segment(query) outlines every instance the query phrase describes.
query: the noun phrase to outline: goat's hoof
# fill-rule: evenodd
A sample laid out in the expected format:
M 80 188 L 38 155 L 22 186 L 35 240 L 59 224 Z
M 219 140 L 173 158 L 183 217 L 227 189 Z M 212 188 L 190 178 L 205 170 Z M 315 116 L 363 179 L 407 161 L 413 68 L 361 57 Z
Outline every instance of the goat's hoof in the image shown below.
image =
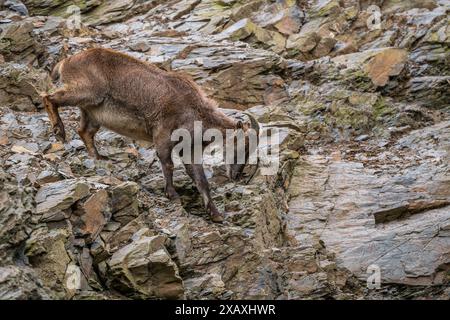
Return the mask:
M 167 198 L 172 201 L 181 201 L 181 199 L 179 195 L 176 191 L 166 191 L 165 193 Z
M 215 223 L 223 223 L 224 219 L 224 215 L 223 215 L 219 213 L 213 213 L 215 214 L 211 214 L 211 220 Z
M 59 126 L 56 126 L 53 128 L 53 132 L 57 140 L 63 143 L 67 142 L 66 141 L 66 136 L 64 128 Z

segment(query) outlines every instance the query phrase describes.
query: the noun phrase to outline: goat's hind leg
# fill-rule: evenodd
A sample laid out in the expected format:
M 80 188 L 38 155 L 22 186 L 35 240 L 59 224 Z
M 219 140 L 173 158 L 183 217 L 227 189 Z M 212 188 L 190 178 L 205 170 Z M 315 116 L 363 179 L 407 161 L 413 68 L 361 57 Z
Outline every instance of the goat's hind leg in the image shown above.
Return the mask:
M 94 139 L 95 135 L 98 131 L 100 129 L 100 125 L 95 121 L 89 117 L 85 111 L 81 109 L 80 126 L 78 130 L 78 133 L 85 145 L 89 155 L 99 160 L 106 160 L 109 158 L 98 153 L 98 151 L 95 145 L 95 141 Z

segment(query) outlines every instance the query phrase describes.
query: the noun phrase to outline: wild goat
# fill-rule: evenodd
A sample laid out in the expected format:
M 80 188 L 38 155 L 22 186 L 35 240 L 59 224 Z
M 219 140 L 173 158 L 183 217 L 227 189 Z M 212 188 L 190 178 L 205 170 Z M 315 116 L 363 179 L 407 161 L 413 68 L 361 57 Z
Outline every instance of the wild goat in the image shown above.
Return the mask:
M 93 138 L 101 126 L 133 139 L 153 142 L 157 155 L 160 160 L 165 180 L 165 192 L 169 199 L 180 198 L 173 185 L 173 170 L 172 151 L 176 142 L 171 141 L 171 135 L 174 130 L 181 128 L 193 133 L 194 121 L 202 121 L 203 130 L 215 128 L 224 132 L 228 129 L 248 131 L 250 127 L 259 132 L 259 126 L 255 119 L 250 116 L 250 123 L 243 123 L 229 117 L 217 108 L 214 102 L 206 97 L 202 90 L 189 78 L 184 75 L 165 71 L 151 64 L 146 63 L 124 54 L 108 49 L 97 48 L 84 51 L 60 61 L 55 67 L 51 75 L 53 81 L 60 80 L 64 86 L 52 94 L 43 94 L 43 101 L 55 133 L 58 138 L 65 141 L 64 127 L 58 113 L 58 107 L 69 106 L 78 106 L 81 111 L 81 119 L 78 131 L 90 155 L 99 159 L 105 159 L 97 150 Z M 184 163 L 186 170 L 202 196 L 206 209 L 214 222 L 223 222 L 223 216 L 212 202 L 208 182 L 204 173 L 202 164 Z M 233 164 L 229 168 L 230 177 L 237 178 L 243 171 L 245 165 Z

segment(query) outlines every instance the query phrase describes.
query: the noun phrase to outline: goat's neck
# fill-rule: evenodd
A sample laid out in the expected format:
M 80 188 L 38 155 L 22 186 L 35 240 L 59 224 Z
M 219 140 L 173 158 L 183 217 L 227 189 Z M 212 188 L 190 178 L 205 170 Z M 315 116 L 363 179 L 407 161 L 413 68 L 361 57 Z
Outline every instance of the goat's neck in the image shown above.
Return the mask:
M 236 129 L 236 120 L 226 115 L 222 112 L 220 110 L 216 110 L 218 111 L 214 113 L 213 119 L 214 119 L 213 123 L 211 123 L 211 127 L 218 129 L 225 135 L 227 129 Z

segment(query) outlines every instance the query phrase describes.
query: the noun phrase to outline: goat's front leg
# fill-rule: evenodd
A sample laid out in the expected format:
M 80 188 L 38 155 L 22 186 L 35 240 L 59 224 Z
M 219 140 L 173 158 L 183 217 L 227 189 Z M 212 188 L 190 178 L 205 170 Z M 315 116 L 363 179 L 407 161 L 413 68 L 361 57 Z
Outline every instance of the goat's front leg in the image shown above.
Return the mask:
M 219 212 L 211 198 L 209 184 L 206 177 L 204 173 L 203 166 L 200 164 L 185 164 L 185 167 L 188 174 L 194 181 L 198 190 L 202 197 L 205 207 L 213 222 L 221 223 L 224 219 L 224 215 Z
M 48 95 L 43 95 L 42 98 L 44 107 L 49 117 L 50 123 L 51 123 L 53 132 L 58 140 L 62 142 L 65 142 L 66 136 L 64 125 L 62 121 L 58 112 L 58 105 L 50 100 L 50 96 Z
M 53 131 L 59 141 L 65 142 L 66 135 L 63 123 L 58 112 L 58 107 L 83 105 L 87 104 L 94 105 L 98 105 L 103 100 L 102 96 L 95 93 L 87 87 L 82 88 L 62 88 L 49 95 L 45 94 L 42 97 L 44 106 L 49 116 L 50 121 L 52 125 Z
M 175 200 L 180 198 L 174 187 L 173 182 L 173 172 L 174 166 L 171 155 L 173 149 L 168 146 L 161 146 L 157 148 L 157 155 L 160 160 L 165 181 L 165 192 L 167 197 L 172 200 Z
M 83 110 L 81 110 L 80 125 L 78 132 L 85 145 L 89 155 L 99 160 L 107 160 L 107 157 L 100 154 L 99 153 L 95 145 L 94 137 L 100 128 L 100 125 L 95 121 L 89 117 L 87 113 Z

